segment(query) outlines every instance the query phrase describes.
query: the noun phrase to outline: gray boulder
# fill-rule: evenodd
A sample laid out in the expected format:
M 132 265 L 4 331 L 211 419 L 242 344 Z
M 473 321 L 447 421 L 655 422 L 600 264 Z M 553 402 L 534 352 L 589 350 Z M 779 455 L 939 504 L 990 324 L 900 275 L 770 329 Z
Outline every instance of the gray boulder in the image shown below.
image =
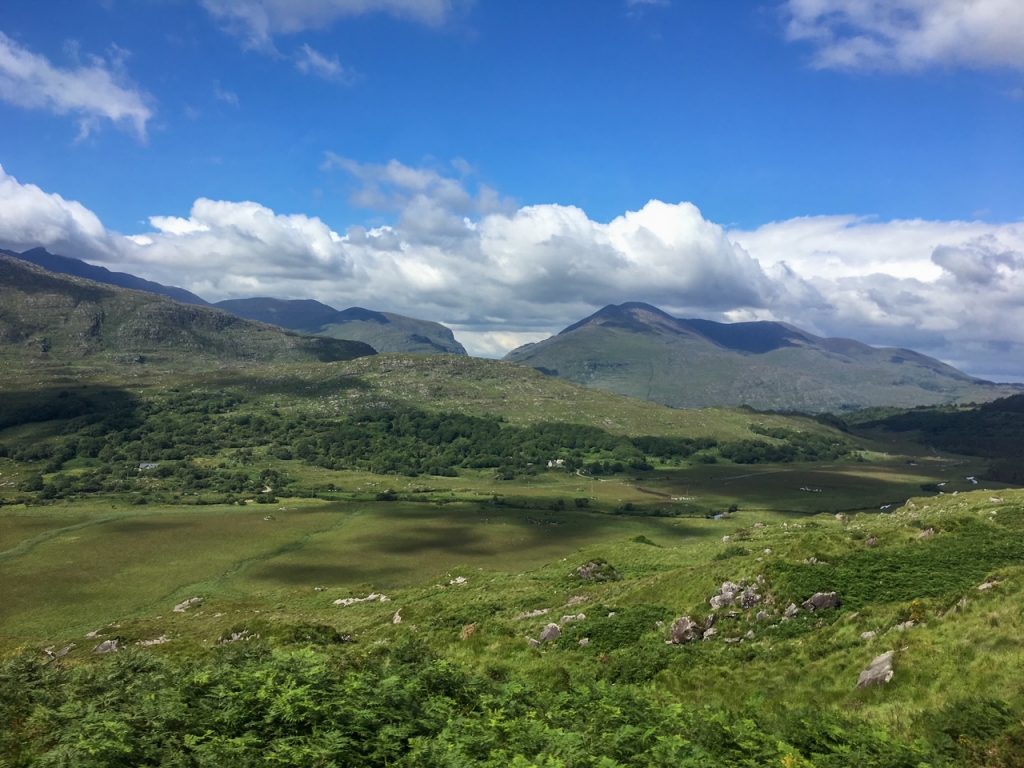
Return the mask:
M 558 624 L 554 623 L 549 623 L 544 627 L 539 636 L 539 640 L 542 642 L 552 642 L 558 639 L 561 635 L 561 630 Z
M 191 609 L 202 605 L 205 600 L 201 597 L 196 596 L 188 599 L 174 606 L 173 611 L 175 612 L 182 613 Z
M 119 640 L 115 639 L 109 639 L 100 643 L 93 649 L 93 653 L 98 654 L 104 654 L 117 652 L 120 648 Z
M 862 688 L 866 688 L 874 685 L 885 684 L 891 680 L 894 674 L 893 663 L 894 652 L 890 651 L 876 657 L 871 663 L 869 667 L 861 672 L 858 679 L 857 687 Z
M 668 642 L 675 644 L 685 644 L 702 638 L 704 634 L 704 630 L 689 616 L 682 616 L 673 623 L 671 631 L 671 638 Z
M 802 607 L 806 610 L 811 612 L 821 610 L 838 608 L 841 604 L 841 600 L 836 592 L 818 592 L 802 603 Z

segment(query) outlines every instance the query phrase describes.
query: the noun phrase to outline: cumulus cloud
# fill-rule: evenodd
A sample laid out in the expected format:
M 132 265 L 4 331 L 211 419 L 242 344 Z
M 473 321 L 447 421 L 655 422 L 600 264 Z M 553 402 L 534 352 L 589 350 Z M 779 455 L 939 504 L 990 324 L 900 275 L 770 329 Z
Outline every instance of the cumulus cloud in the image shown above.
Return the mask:
M 259 295 L 316 299 L 338 307 L 360 305 L 438 320 L 450 324 L 472 353 L 496 355 L 522 343 L 536 341 L 610 302 L 648 301 L 678 315 L 736 320 L 769 319 L 786 321 L 822 335 L 850 337 L 878 345 L 911 347 L 975 374 L 998 379 L 1024 379 L 1024 223 L 905 220 L 881 221 L 855 216 L 815 216 L 770 223 L 752 231 L 728 230 L 706 219 L 693 204 L 651 201 L 608 222 L 595 221 L 579 208 L 565 205 L 491 206 L 471 180 L 472 168 L 417 167 L 395 162 L 375 165 L 329 156 L 327 165 L 351 173 L 368 201 L 396 215 L 393 225 L 336 230 L 319 218 L 278 212 L 256 202 L 197 199 L 187 216 L 153 216 L 146 231 L 125 236 L 109 231 L 85 206 L 18 181 L 0 170 L 0 245 L 18 250 L 41 245 L 66 255 L 116 262 L 118 268 L 161 282 L 181 285 L 211 300 Z
M 23 108 L 44 110 L 60 115 L 75 115 L 78 120 L 80 138 L 86 138 L 102 120 L 107 120 L 134 133 L 142 141 L 146 140 L 147 125 L 153 114 L 143 93 L 129 84 L 123 73 L 123 63 L 127 53 L 122 49 L 114 47 L 108 60 L 92 57 L 88 63 L 66 68 L 57 67 L 45 57 L 27 49 L 0 31 L 0 99 Z
M 249 46 L 260 48 L 271 47 L 274 36 L 292 34 L 308 30 L 326 28 L 343 18 L 381 12 L 431 25 L 441 24 L 451 11 L 451 0 L 200 0 L 205 9 L 230 31 L 244 38 Z
M 1024 69 L 1024 4 L 1016 0 L 788 0 L 785 6 L 788 17 L 787 35 L 791 40 L 808 42 L 815 47 L 814 63 L 820 68 L 917 70 L 933 66 L 954 66 Z

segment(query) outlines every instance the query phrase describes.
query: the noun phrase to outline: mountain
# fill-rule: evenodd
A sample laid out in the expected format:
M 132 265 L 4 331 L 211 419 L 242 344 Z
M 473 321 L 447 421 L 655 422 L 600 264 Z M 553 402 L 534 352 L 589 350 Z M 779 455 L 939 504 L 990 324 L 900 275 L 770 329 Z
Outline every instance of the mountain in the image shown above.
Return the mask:
M 273 324 L 294 330 L 337 338 L 361 341 L 370 345 L 380 352 L 396 352 L 426 354 L 449 354 L 466 355 L 466 350 L 455 338 L 451 330 L 439 323 L 412 318 L 388 312 L 382 312 L 355 307 L 339 311 L 325 304 L 311 300 L 287 300 L 265 297 L 220 301 L 215 306 L 245 318 Z
M 126 273 L 111 271 L 103 267 L 91 265 L 79 259 L 53 254 L 42 248 L 35 248 L 19 253 L 0 249 L 1 254 L 21 259 L 53 272 L 85 278 L 100 283 L 158 294 L 183 303 L 207 306 L 210 304 L 200 297 L 182 288 L 164 285 Z
M 746 405 L 763 410 L 842 411 L 882 405 L 905 407 L 967 401 L 984 401 L 1021 391 L 1018 387 L 979 380 L 939 361 L 908 349 L 871 347 L 856 340 L 819 337 L 787 324 L 775 322 L 720 323 L 707 320 L 676 318 L 655 307 L 637 302 L 608 306 L 546 340 L 514 349 L 505 358 L 579 383 L 677 407 L 733 406 Z
M 172 359 L 189 367 L 227 363 L 303 361 L 336 361 L 374 354 L 374 349 L 360 342 L 306 336 L 240 318 L 218 309 L 180 303 L 156 294 L 113 286 L 74 276 L 51 272 L 19 258 L 0 254 L 0 354 L 6 362 L 72 361 L 85 358 L 99 360 L 104 358 L 122 362 L 165 362 Z

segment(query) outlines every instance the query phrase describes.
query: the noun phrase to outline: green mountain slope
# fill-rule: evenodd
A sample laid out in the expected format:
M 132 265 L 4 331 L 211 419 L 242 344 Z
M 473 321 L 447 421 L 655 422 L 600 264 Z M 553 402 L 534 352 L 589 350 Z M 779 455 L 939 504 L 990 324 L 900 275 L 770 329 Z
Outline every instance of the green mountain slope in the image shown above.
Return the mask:
M 266 297 L 219 301 L 216 306 L 245 318 L 270 323 L 294 330 L 337 338 L 361 341 L 370 345 L 380 352 L 397 352 L 423 354 L 449 354 L 466 355 L 466 350 L 455 338 L 451 330 L 439 323 L 412 318 L 397 314 L 354 307 L 339 311 L 323 303 L 311 300 L 284 300 Z
M 141 278 L 131 274 L 111 271 L 103 267 L 92 265 L 79 259 L 49 253 L 43 248 L 35 248 L 19 253 L 0 249 L 0 254 L 24 260 L 50 271 L 85 278 L 97 282 L 125 288 L 159 294 L 183 303 L 207 306 L 208 302 L 195 294 L 178 287 L 168 286 Z
M 514 349 L 505 360 L 530 365 L 546 373 L 595 387 L 678 407 L 729 406 L 748 405 L 759 409 L 798 410 L 809 412 L 840 411 L 883 405 L 904 407 L 954 402 L 991 400 L 1020 390 L 975 379 L 945 364 L 910 350 L 872 347 L 853 340 L 818 337 L 786 324 L 765 322 L 728 324 L 675 318 L 650 305 L 631 303 L 605 308 L 544 341 Z
M 177 360 L 187 369 L 196 366 L 276 361 L 333 361 L 373 354 L 373 349 L 362 343 L 304 336 L 238 318 L 220 310 L 182 304 L 154 294 L 115 287 L 72 276 L 50 272 L 19 259 L 0 255 L 0 353 L 8 360 L 34 363 L 108 359 L 137 362 Z

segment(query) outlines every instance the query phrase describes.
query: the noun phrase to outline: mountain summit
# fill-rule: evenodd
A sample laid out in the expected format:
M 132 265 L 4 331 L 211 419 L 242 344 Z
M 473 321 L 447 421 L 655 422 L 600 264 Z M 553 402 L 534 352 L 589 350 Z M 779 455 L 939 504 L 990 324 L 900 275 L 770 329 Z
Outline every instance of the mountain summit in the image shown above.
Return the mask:
M 505 359 L 590 386 L 679 407 L 735 406 L 746 405 L 765 410 L 842 411 L 874 406 L 908 406 L 991 399 L 1018 391 L 1015 387 L 997 385 L 974 378 L 942 362 L 907 349 L 878 348 L 850 339 L 820 337 L 788 324 L 768 321 L 729 323 L 675 317 L 649 304 L 631 302 L 605 307 L 546 340 L 512 350 Z

